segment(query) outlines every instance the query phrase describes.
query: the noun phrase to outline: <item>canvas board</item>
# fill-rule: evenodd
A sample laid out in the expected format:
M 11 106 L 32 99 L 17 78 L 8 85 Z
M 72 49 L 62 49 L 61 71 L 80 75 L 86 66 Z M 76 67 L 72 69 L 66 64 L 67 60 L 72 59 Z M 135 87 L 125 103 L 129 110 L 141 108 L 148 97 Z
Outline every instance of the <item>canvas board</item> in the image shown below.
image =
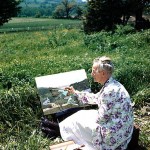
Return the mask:
M 91 91 L 87 77 L 87 75 L 84 69 L 80 69 L 82 70 L 74 70 L 72 71 L 55 74 L 37 77 L 35 79 L 38 92 L 40 99 L 40 100 L 44 115 L 46 115 L 62 111 L 69 108 L 82 107 L 83 107 L 83 104 L 78 101 L 75 96 L 72 95 L 68 96 L 67 91 L 64 89 L 67 87 L 72 86 L 77 90 L 81 91 L 90 92 Z

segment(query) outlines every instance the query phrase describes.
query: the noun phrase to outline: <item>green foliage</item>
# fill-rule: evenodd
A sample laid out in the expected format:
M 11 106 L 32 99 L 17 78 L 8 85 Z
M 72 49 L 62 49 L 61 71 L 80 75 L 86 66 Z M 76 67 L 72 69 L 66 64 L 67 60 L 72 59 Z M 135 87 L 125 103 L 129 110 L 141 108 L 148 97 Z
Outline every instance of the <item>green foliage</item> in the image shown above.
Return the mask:
M 8 140 L 4 142 L 8 143 L 10 143 L 4 146 L 0 145 L 0 148 L 2 149 L 13 150 L 11 149 L 24 150 L 30 149 L 37 150 L 41 150 L 39 149 L 45 150 L 49 149 L 49 145 L 53 142 L 49 140 L 46 139 L 48 138 L 43 138 L 42 134 L 41 132 L 37 130 L 33 130 L 30 134 L 31 135 L 27 135 L 26 133 L 26 130 L 25 129 L 18 134 L 19 136 L 16 140 L 16 137 L 15 136 L 9 135 L 9 138 L 4 140 Z
M 0 116 L 3 122 L 7 121 L 7 124 L 9 121 L 9 126 L 11 126 L 12 128 L 11 122 L 12 124 L 15 122 L 19 120 L 23 120 L 28 122 L 32 122 L 33 116 L 31 115 L 35 113 L 34 110 L 36 110 L 37 105 L 39 105 L 38 97 L 37 97 L 35 88 L 33 88 L 28 84 L 30 83 L 22 83 L 21 85 L 15 86 L 8 90 L 1 90 L 1 96 L 0 100 L 1 104 L 1 114 Z M 31 108 L 34 104 L 34 106 L 31 110 Z M 30 116 L 30 120 L 29 118 Z M 13 117 L 13 121 L 12 119 Z M 10 112 L 12 113 L 9 113 Z
M 114 61 L 116 67 L 114 75 L 128 90 L 134 102 L 138 104 L 143 104 L 144 102 L 149 100 L 149 68 L 149 45 L 150 41 L 149 34 L 150 30 L 146 30 L 141 32 L 136 32 L 129 27 L 122 28 L 120 25 L 115 32 L 102 32 L 91 35 L 86 35 L 78 29 L 73 29 L 67 28 L 63 25 L 59 25 L 57 29 L 53 30 L 41 31 L 8 33 L 0 34 L 0 61 L 1 59 L 0 68 L 0 108 L 1 112 L 0 117 L 1 121 L 0 128 L 1 135 L 0 136 L 0 148 L 5 149 L 32 149 L 33 147 L 36 149 L 47 149 L 51 141 L 48 139 L 44 139 L 39 129 L 39 125 L 42 114 L 40 100 L 38 96 L 34 78 L 38 76 L 53 74 L 84 68 L 86 70 L 90 85 L 93 92 L 97 92 L 101 86 L 94 83 L 90 75 L 91 71 L 92 62 L 95 57 L 106 55 L 111 57 Z M 146 141 L 142 143 L 147 146 L 150 144 Z
M 150 102 L 150 87 L 145 87 L 147 88 L 143 88 L 143 89 L 138 91 L 134 96 L 133 94 L 133 100 L 134 100 L 136 105 L 138 106 L 145 105 L 142 103 L 146 102 Z
M 52 12 L 53 12 L 55 7 L 57 6 L 55 5 L 51 5 L 49 6 L 45 5 L 43 6 L 44 5 L 37 7 L 31 6 L 33 7 L 23 7 L 18 15 L 18 17 L 39 17 L 37 18 L 43 17 L 47 17 L 52 16 Z M 37 15 L 40 14 L 39 16 Z
M 108 46 L 111 44 L 106 43 L 106 39 L 107 37 L 107 42 L 110 42 L 108 41 L 109 37 L 109 33 L 107 32 L 101 32 L 93 34 L 92 34 L 84 37 L 85 46 L 86 44 L 90 50 L 95 51 L 99 51 L 104 52 L 107 45 Z
M 30 18 L 12 18 L 14 19 L 8 22 L 10 23 L 7 23 L 0 27 L 0 33 L 9 32 L 24 31 L 28 31 L 51 30 L 56 30 L 60 28 L 60 26 L 62 26 L 66 28 L 69 28 L 80 27 L 82 23 L 81 20 L 79 20 L 61 19 L 57 20 L 59 19 L 42 18 L 32 18 L 28 17 Z
M 116 25 L 115 32 L 115 34 L 122 35 L 126 34 L 135 33 L 136 32 L 134 27 L 130 25 L 122 26 L 124 25 Z
M 18 1 L 14 0 L 4 0 L 6 1 L 2 0 L 0 2 L 0 26 L 4 24 L 4 23 L 9 21 L 12 17 L 16 16 L 19 11 L 20 11 L 20 7 L 18 6 L 20 2 L 19 0 Z
M 36 95 L 36 91 L 34 87 L 33 89 L 29 84 L 25 83 L 26 84 L 16 86 L 11 88 L 10 90 L 1 90 L 0 93 L 1 96 L 0 101 L 1 105 L 0 106 L 1 112 L 0 116 L 1 120 L 1 132 L 2 134 L 0 135 L 1 143 L 3 143 L 7 144 L 8 141 L 11 144 L 7 147 L 15 145 L 13 144 L 16 143 L 15 146 L 18 146 L 16 145 L 20 140 L 24 141 L 22 140 L 28 139 L 28 138 L 31 133 L 33 129 L 33 128 L 37 128 L 38 124 L 39 126 L 38 118 L 37 118 L 41 112 L 41 107 L 39 107 L 39 100 Z
M 77 39 L 78 37 L 75 35 L 73 30 L 72 29 L 72 33 L 68 33 L 68 30 L 67 29 L 61 30 L 64 28 L 62 24 L 61 24 L 55 33 L 54 31 L 50 37 L 48 37 L 48 46 L 52 47 L 50 48 L 55 48 L 59 46 L 64 46 L 68 44 L 72 41 Z
M 70 15 L 73 10 L 73 8 L 74 10 L 76 5 L 78 5 L 74 2 L 76 1 L 70 0 L 62 0 L 59 6 L 58 4 L 54 12 L 53 17 L 58 18 L 70 18 Z
M 149 29 L 150 25 L 150 23 L 149 21 L 142 18 L 142 13 L 143 15 L 144 8 L 147 8 L 149 3 L 148 1 L 134 0 L 112 0 L 114 1 L 106 0 L 90 0 L 87 2 L 88 8 L 86 16 L 85 14 L 84 29 L 85 33 L 91 33 L 98 32 L 102 30 L 111 31 L 115 29 L 116 25 L 127 25 L 130 16 L 134 14 L 135 16 L 136 21 L 135 22 L 135 28 L 138 29 Z
M 113 29 L 115 24 L 121 24 L 122 8 L 122 1 L 115 0 L 111 1 L 107 0 L 91 0 L 89 1 L 88 2 L 88 11 L 86 17 L 86 19 L 84 23 L 84 31 L 87 33 L 96 32 L 100 31 L 104 29 L 108 30 L 112 30 Z
M 22 7 L 20 13 L 19 11 L 18 17 L 50 17 L 50 16 L 54 18 L 63 18 L 67 15 L 67 11 L 69 11 L 69 16 L 67 17 L 70 17 L 70 15 L 76 16 L 78 19 L 81 16 L 82 12 L 81 13 L 82 9 L 84 12 L 85 8 L 82 7 L 86 4 L 86 2 L 82 2 L 82 0 L 79 1 L 79 0 L 75 2 L 75 1 L 57 0 L 42 0 L 37 1 L 29 0 L 31 1 L 25 0 L 21 2 L 20 6 Z M 78 5 L 80 5 L 80 7 L 75 7 L 75 3 Z M 73 7 L 75 8 L 73 9 L 72 9 Z M 39 14 L 41 15 L 38 15 Z
M 148 33 L 149 35 L 149 29 L 148 32 L 134 33 L 130 34 L 131 30 L 132 32 L 135 31 L 131 28 L 127 26 L 122 28 L 122 31 L 121 29 L 121 25 L 116 31 L 116 32 L 112 34 L 111 32 L 101 32 L 90 35 L 85 36 L 84 39 L 85 44 L 90 50 L 102 53 L 106 52 L 113 55 L 117 54 L 120 59 L 118 59 L 116 63 L 119 69 L 116 70 L 115 75 L 118 80 L 125 85 L 131 95 L 135 94 L 150 82 L 149 77 L 150 72 L 148 62 L 149 64 L 149 56 L 147 50 L 149 45 L 150 39 Z

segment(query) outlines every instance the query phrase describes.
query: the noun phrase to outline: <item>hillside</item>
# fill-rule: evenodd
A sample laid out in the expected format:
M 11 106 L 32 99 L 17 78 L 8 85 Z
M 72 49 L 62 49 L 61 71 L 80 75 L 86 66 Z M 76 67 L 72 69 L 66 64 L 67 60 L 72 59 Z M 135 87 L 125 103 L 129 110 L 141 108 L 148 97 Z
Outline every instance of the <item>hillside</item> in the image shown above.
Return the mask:
M 76 28 L 65 27 L 66 20 L 47 19 L 47 22 L 51 22 L 51 26 L 55 24 L 58 28 L 36 31 L 30 29 L 24 32 L 4 33 L 6 32 L 0 34 L 0 61 L 1 59 L 0 68 L 0 111 L 1 109 L 0 118 L 1 122 L 0 127 L 0 149 L 5 150 L 46 150 L 50 148 L 48 147 L 53 141 L 44 137 L 41 131 L 40 126 L 41 117 L 43 116 L 40 101 L 35 83 L 35 77 L 60 73 L 74 70 L 85 69 L 88 77 L 90 86 L 92 91 L 95 92 L 99 90 L 99 85 L 93 82 L 91 75 L 91 68 L 93 59 L 99 56 L 105 55 L 110 57 L 114 60 L 115 68 L 114 77 L 125 86 L 131 96 L 132 100 L 135 104 L 134 110 L 141 105 L 149 103 L 150 93 L 150 85 L 149 52 L 150 30 L 144 30 L 141 32 L 136 32 L 132 27 L 126 26 L 127 27 L 118 26 L 114 34 L 110 32 L 102 32 L 91 35 L 85 35 L 80 28 L 74 27 Z M 147 148 L 146 150 L 150 147 L 149 137 L 150 129 L 147 110 L 147 106 L 144 106 L 143 111 L 139 110 L 135 115 L 135 122 L 141 127 L 139 144 Z M 17 20 L 13 20 L 6 25 L 13 28 L 18 27 L 20 28 L 24 26 L 28 27 L 30 18 L 17 18 Z M 45 17 L 41 25 L 42 18 L 33 18 L 31 23 L 37 26 L 41 26 L 46 25 Z M 67 24 L 74 24 L 76 20 L 67 20 Z
M 46 5 L 51 5 L 56 4 L 56 5 L 60 3 L 62 0 L 24 0 L 21 4 L 21 6 L 24 6 L 22 7 L 27 6 L 29 7 L 36 6 L 36 7 L 43 4 Z M 86 1 L 85 0 L 81 1 L 83 0 L 76 0 L 77 3 L 81 3 Z

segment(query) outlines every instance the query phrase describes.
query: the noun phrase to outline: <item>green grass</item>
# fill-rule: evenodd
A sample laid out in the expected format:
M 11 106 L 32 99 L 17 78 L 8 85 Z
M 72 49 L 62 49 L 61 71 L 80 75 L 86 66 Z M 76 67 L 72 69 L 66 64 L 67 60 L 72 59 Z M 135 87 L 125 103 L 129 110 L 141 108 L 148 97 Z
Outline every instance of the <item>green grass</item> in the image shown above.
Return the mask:
M 25 31 L 39 30 L 56 29 L 61 27 L 64 26 L 67 28 L 77 27 L 81 27 L 82 23 L 81 20 L 75 20 L 65 19 L 67 20 L 62 19 L 58 19 L 44 18 L 14 18 L 11 20 L 7 23 L 6 23 L 2 26 L 0 26 L 0 33 L 7 32 Z
M 7 33 L 0 34 L 0 104 L 1 102 L 0 108 L 1 112 L 0 116 L 1 120 L 0 129 L 0 148 L 3 149 L 37 149 L 48 149 L 48 146 L 52 141 L 43 137 L 39 127 L 40 119 L 43 114 L 42 113 L 41 106 L 35 83 L 35 77 L 39 76 L 52 74 L 84 68 L 86 70 L 89 80 L 90 85 L 93 91 L 97 91 L 98 85 L 94 83 L 90 75 L 91 71 L 92 62 L 95 57 L 105 55 L 109 56 L 114 60 L 115 66 L 115 71 L 114 75 L 128 90 L 133 100 L 138 106 L 149 100 L 149 78 L 150 71 L 149 66 L 149 49 L 150 37 L 149 39 L 150 30 L 146 30 L 141 32 L 136 32 L 131 28 L 128 27 L 124 28 L 118 27 L 115 34 L 103 32 L 91 35 L 85 35 L 81 30 L 76 28 L 72 29 L 65 28 L 63 25 L 55 30 Z M 148 147 L 150 143 L 142 141 L 142 144 Z M 24 23 L 24 27 L 28 24 Z M 22 22 L 20 24 L 21 27 Z

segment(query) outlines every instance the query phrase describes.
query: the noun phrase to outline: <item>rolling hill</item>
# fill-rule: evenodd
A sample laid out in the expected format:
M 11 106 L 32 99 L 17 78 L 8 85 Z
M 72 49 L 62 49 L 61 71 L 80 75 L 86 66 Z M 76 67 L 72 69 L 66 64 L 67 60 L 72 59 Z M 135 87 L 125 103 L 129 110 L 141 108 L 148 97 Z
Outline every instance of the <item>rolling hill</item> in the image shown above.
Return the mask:
M 55 4 L 59 4 L 62 0 L 25 0 L 20 4 L 23 6 L 37 6 L 42 4 L 49 5 Z M 86 1 L 85 0 L 76 0 L 77 3 L 81 3 Z

